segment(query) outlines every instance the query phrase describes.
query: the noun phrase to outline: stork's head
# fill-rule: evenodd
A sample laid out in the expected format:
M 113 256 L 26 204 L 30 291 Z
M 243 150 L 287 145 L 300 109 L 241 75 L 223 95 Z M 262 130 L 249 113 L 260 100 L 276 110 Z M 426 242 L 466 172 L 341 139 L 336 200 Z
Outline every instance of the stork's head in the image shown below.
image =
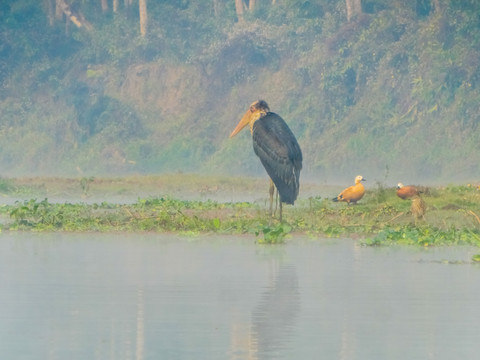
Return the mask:
M 355 184 L 357 184 L 361 182 L 361 181 L 365 181 L 367 180 L 362 177 L 364 176 L 359 175 L 357 176 L 356 176 L 355 180 Z
M 250 125 L 250 129 L 252 132 L 254 122 L 264 115 L 270 111 L 267 103 L 263 100 L 258 100 L 251 104 L 249 108 L 240 121 L 236 127 L 230 135 L 230 138 L 234 136 L 244 128 L 248 124 Z

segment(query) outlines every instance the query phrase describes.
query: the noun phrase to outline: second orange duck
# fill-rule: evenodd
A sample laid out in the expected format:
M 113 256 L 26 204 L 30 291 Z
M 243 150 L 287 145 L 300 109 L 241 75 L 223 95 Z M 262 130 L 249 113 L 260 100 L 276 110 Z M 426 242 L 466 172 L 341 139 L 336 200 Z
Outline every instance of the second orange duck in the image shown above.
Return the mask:
M 408 185 L 406 186 L 401 183 L 398 183 L 397 188 L 397 196 L 404 200 L 406 199 L 410 199 L 416 196 L 419 196 L 419 192 L 417 188 L 416 187 L 412 185 Z

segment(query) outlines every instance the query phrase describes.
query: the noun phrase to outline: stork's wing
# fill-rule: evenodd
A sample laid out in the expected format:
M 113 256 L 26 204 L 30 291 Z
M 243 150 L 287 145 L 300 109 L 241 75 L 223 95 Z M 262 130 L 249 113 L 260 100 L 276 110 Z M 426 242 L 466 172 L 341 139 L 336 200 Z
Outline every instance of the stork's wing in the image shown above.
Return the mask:
M 293 204 L 297 197 L 299 189 L 299 175 L 302 168 L 302 153 L 299 145 L 295 137 L 283 119 L 276 114 L 270 112 L 254 123 L 253 134 L 253 145 L 255 153 L 260 159 L 267 172 L 275 184 L 280 194 L 282 202 Z

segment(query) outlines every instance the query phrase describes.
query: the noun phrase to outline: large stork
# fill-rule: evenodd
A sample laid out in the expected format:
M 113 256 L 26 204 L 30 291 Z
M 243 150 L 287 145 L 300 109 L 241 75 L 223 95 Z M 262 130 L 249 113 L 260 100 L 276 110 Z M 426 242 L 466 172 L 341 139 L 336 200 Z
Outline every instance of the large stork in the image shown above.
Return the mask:
M 276 187 L 280 197 L 280 221 L 282 221 L 282 203 L 293 204 L 297 198 L 299 190 L 299 177 L 302 166 L 302 153 L 299 145 L 293 133 L 283 119 L 278 115 L 270 111 L 268 104 L 262 100 L 258 100 L 251 104 L 249 108 L 234 130 L 230 133 L 230 138 L 234 136 L 243 129 L 246 125 L 250 125 L 250 130 L 252 135 L 254 152 L 259 158 L 270 178 L 270 215 L 272 215 L 273 198 L 275 187 Z

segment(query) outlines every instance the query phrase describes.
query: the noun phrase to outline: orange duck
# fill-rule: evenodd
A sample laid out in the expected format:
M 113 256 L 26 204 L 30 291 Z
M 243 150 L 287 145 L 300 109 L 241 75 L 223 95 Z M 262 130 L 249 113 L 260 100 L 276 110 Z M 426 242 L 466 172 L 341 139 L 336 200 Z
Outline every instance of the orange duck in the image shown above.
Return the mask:
M 352 203 L 355 204 L 364 196 L 365 192 L 365 188 L 361 182 L 366 180 L 359 174 L 355 179 L 355 185 L 349 187 L 345 189 L 336 197 L 331 200 L 336 201 L 334 202 L 340 201 L 347 202 L 348 204 Z
M 402 183 L 398 183 L 397 188 L 397 196 L 404 200 L 409 199 L 411 199 L 416 196 L 419 196 L 420 192 L 418 190 L 415 186 L 411 185 L 404 186 Z

